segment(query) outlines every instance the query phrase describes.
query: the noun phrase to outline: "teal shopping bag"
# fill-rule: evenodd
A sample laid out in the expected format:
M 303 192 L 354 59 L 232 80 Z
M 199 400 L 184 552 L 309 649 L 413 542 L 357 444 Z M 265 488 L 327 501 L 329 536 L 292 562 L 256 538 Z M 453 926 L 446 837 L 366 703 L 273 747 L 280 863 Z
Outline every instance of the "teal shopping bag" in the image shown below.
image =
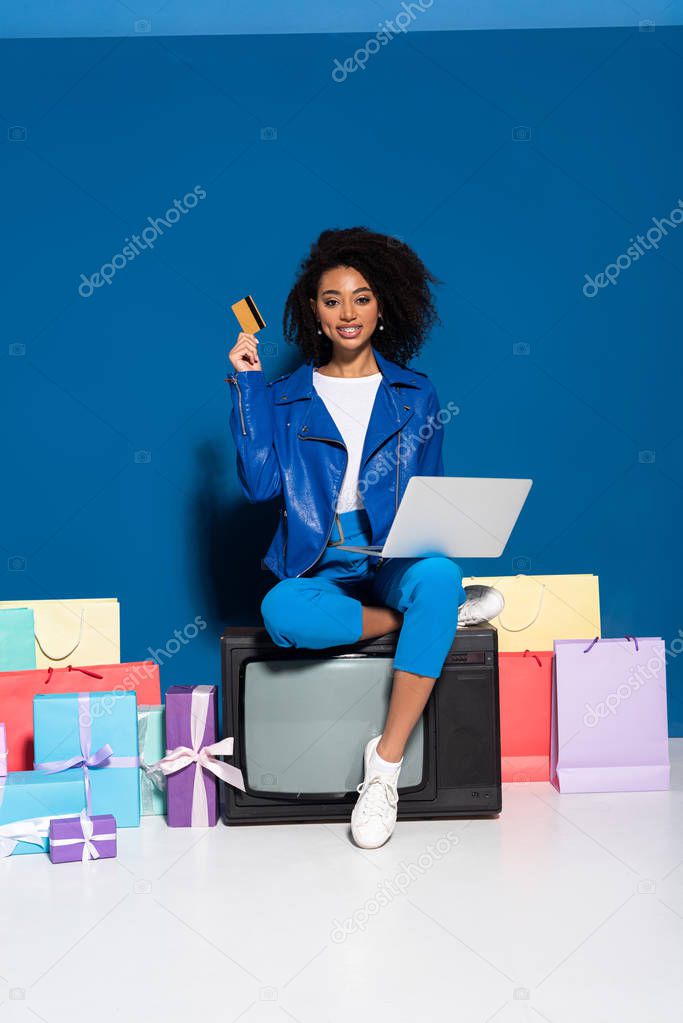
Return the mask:
M 12 608 L 8 609 L 0 609 L 0 671 L 31 670 L 36 668 L 34 625 L 34 614 L 32 608 Z

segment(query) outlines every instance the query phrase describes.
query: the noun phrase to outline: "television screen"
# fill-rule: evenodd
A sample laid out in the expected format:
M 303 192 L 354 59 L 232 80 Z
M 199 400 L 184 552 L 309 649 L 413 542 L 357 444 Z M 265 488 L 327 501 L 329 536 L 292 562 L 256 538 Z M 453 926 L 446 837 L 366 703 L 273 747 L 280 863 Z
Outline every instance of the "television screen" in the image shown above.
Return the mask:
M 393 669 L 393 656 L 342 656 L 334 659 L 252 660 L 245 665 L 243 694 L 245 771 L 247 786 L 251 791 L 302 795 L 337 794 L 354 791 L 364 777 L 363 756 L 367 740 L 382 732 L 390 699 Z M 422 718 L 411 735 L 405 750 L 399 789 L 422 785 L 424 754 L 424 722 Z

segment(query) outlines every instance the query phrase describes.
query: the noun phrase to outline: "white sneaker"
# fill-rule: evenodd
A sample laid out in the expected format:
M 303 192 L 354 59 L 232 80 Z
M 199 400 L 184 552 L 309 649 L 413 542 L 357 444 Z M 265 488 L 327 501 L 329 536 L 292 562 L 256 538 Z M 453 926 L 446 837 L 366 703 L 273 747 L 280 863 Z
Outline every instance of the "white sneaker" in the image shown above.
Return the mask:
M 358 846 L 369 849 L 376 848 L 384 844 L 393 832 L 397 817 L 398 792 L 397 785 L 400 769 L 392 774 L 370 772 L 369 767 L 371 758 L 382 736 L 376 736 L 367 743 L 364 755 L 364 781 L 357 786 L 357 790 L 360 794 L 352 812 L 351 821 L 352 836 Z
M 468 599 L 459 607 L 458 616 L 458 627 L 479 625 L 488 622 L 500 614 L 506 604 L 503 595 L 495 588 L 483 585 L 471 585 L 464 588 Z

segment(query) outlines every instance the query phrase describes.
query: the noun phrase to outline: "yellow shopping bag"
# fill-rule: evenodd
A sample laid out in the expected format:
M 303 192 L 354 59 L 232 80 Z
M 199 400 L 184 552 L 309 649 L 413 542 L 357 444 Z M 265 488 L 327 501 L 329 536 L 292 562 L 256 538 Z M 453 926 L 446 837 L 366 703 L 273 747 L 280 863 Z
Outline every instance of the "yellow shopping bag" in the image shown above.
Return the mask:
M 120 663 L 120 610 L 117 598 L 84 598 L 80 599 L 0 601 L 0 609 L 21 607 L 33 609 L 36 653 L 36 668 L 97 665 Z
M 501 615 L 491 620 L 491 624 L 498 630 L 498 652 L 552 651 L 554 639 L 574 639 L 593 638 L 601 635 L 598 575 L 587 574 L 528 576 L 520 574 L 515 576 L 469 577 L 463 578 L 463 586 L 478 584 L 493 586 L 503 594 L 506 603 Z

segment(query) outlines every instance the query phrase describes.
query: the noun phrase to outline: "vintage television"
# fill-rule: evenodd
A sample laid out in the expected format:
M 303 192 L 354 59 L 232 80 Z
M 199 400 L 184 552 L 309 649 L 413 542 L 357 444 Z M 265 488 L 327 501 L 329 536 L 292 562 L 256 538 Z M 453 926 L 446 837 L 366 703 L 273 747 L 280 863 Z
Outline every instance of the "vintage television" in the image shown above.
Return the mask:
M 223 735 L 234 737 L 234 754 L 230 761 L 242 770 L 246 792 L 221 782 L 221 816 L 227 825 L 286 822 L 329 822 L 349 820 L 358 795 L 356 787 L 363 779 L 363 751 L 368 740 L 382 731 L 391 691 L 394 653 L 398 632 L 352 645 L 321 650 L 286 648 L 274 644 L 264 627 L 229 627 L 222 635 Z M 407 745 L 399 781 L 398 819 L 492 817 L 501 812 L 501 775 L 497 635 L 492 627 L 460 628 L 422 716 Z

